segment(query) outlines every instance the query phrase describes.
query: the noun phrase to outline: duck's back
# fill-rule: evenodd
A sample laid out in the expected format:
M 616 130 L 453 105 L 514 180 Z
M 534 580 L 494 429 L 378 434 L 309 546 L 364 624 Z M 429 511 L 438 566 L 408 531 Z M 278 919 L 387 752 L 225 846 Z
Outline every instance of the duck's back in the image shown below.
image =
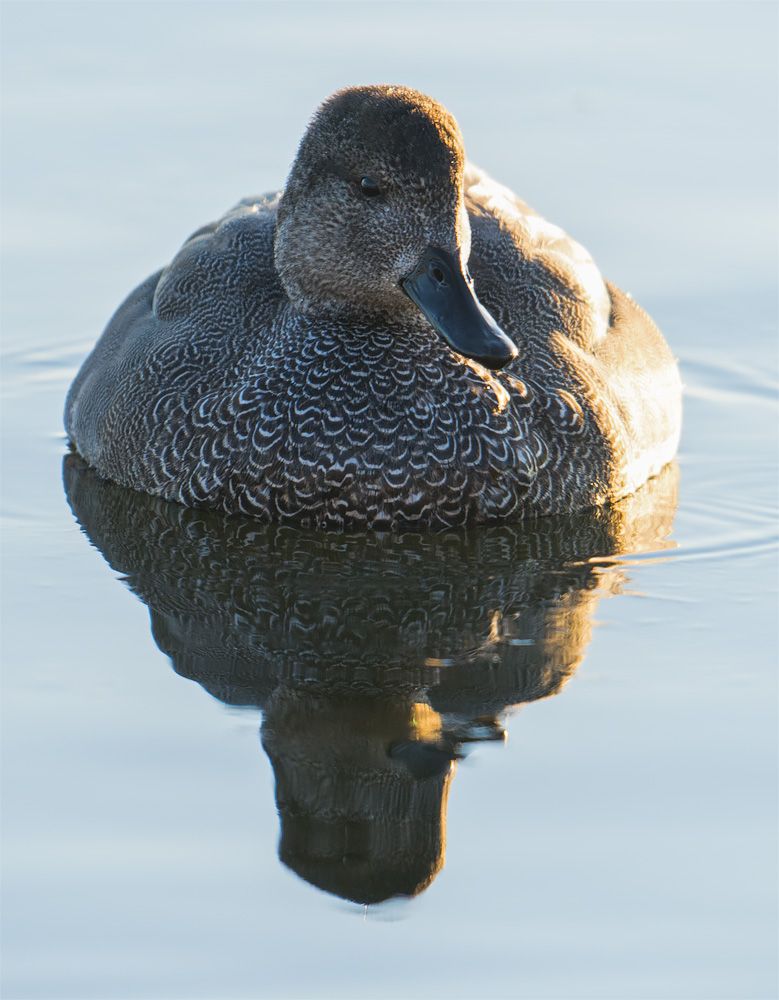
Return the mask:
M 597 416 L 612 453 L 609 472 L 608 500 L 630 493 L 675 457 L 681 427 L 681 384 L 676 360 L 652 318 L 628 295 L 604 279 L 587 250 L 477 168 L 466 171 L 466 201 L 471 219 L 472 253 L 470 268 L 481 299 L 518 346 L 521 354 L 512 366 L 548 390 L 550 399 L 570 396 Z

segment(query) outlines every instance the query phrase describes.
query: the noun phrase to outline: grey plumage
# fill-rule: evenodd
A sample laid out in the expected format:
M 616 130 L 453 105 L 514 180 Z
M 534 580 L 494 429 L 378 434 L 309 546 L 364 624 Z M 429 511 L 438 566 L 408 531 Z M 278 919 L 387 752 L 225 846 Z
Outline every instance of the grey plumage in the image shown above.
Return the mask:
M 170 266 L 141 285 L 118 310 L 70 389 L 65 421 L 73 447 L 101 473 L 123 485 L 176 501 L 310 526 L 396 528 L 410 522 L 449 526 L 581 509 L 625 496 L 670 461 L 676 451 L 680 422 L 680 384 L 675 362 L 652 320 L 627 296 L 603 282 L 587 252 L 478 170 L 466 164 L 458 128 L 449 114 L 430 99 L 401 87 L 346 90 L 325 103 L 307 132 L 284 194 L 247 200 L 188 241 Z M 426 247 L 439 247 L 469 271 L 479 300 L 516 346 L 517 356 L 496 372 L 456 353 L 400 286 Z M 382 193 L 368 200 L 359 191 L 362 177 L 372 178 Z

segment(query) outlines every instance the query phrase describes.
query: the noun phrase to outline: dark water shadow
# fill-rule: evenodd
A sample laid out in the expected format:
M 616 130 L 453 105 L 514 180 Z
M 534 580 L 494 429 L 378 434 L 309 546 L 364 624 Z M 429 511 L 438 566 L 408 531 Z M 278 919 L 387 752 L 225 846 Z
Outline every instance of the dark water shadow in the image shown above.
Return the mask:
M 293 529 L 187 508 L 123 489 L 101 478 L 72 454 L 63 463 L 67 499 L 84 532 L 150 611 L 153 637 L 181 676 L 192 679 L 225 704 L 263 709 L 262 743 L 273 765 L 281 826 L 280 859 L 311 884 L 361 904 L 417 894 L 431 883 L 444 861 L 447 799 L 455 762 L 472 742 L 503 739 L 502 716 L 514 706 L 557 694 L 582 661 L 590 638 L 592 614 L 602 593 L 617 594 L 625 581 L 625 568 L 609 557 L 676 547 L 669 538 L 677 501 L 678 469 L 673 465 L 636 495 L 614 506 L 572 516 L 438 534 L 331 534 Z

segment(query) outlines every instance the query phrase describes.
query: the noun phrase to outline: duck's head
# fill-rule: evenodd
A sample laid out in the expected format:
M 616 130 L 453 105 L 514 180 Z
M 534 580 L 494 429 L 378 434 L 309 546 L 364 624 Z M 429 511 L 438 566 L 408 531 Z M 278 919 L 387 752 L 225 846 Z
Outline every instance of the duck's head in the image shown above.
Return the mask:
M 478 301 L 467 269 L 471 237 L 463 190 L 465 156 L 461 133 L 453 116 L 437 102 L 413 90 L 385 85 L 344 89 L 322 105 L 305 134 L 279 206 L 275 251 L 276 268 L 293 305 L 305 312 L 331 312 L 362 317 L 419 310 L 454 350 L 491 368 L 500 369 L 516 356 L 517 348 Z

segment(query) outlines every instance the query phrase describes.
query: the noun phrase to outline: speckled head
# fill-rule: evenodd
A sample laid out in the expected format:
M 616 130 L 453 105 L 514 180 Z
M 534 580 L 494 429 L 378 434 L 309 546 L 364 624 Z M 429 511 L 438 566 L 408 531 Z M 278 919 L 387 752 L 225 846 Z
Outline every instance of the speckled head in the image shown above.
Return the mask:
M 304 312 L 332 312 L 364 318 L 378 314 L 403 315 L 419 311 L 456 351 L 497 369 L 516 356 L 516 348 L 477 301 L 467 269 L 471 237 L 463 193 L 465 155 L 461 133 L 453 116 L 433 99 L 404 87 L 371 86 L 352 88 L 337 93 L 320 107 L 304 136 L 279 206 L 275 253 L 276 270 L 294 306 Z

